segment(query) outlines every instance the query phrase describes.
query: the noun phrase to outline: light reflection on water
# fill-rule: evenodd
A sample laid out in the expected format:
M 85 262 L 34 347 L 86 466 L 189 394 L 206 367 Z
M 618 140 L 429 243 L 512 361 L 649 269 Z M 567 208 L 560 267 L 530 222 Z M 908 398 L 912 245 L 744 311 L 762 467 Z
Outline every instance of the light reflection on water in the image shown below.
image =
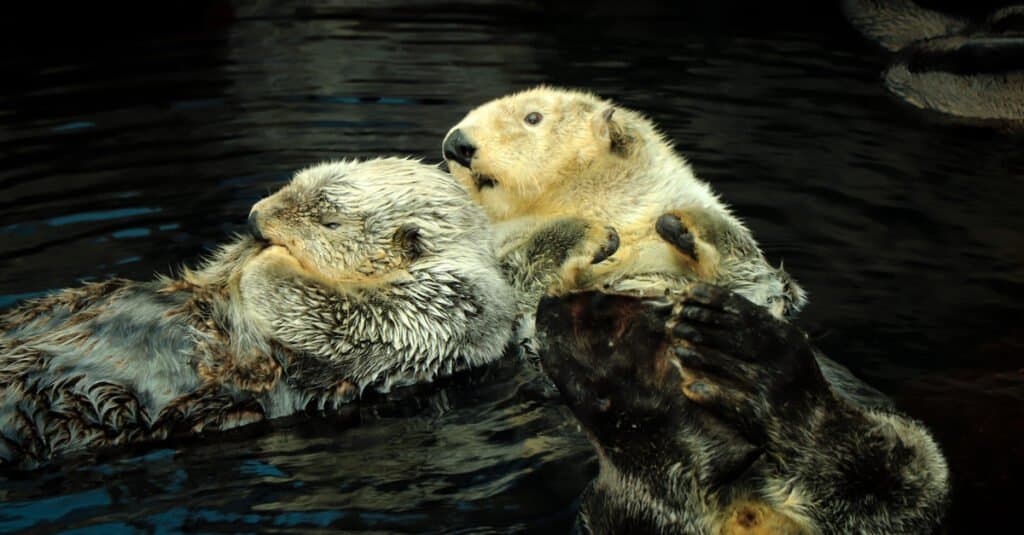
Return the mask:
M 237 8 L 230 25 L 196 35 L 166 35 L 118 47 L 70 50 L 32 60 L 3 58 L 22 70 L 0 104 L 0 270 L 0 307 L 85 280 L 119 276 L 142 279 L 171 271 L 241 229 L 250 205 L 286 180 L 292 171 L 317 161 L 383 154 L 413 154 L 437 161 L 442 134 L 476 103 L 540 82 L 589 88 L 650 114 L 751 226 L 771 259 L 784 263 L 812 294 L 801 320 L 830 355 L 858 371 L 935 429 L 956 471 L 958 490 L 954 521 L 964 525 L 1007 514 L 1024 461 L 1024 448 L 1012 431 L 1024 428 L 1024 383 L 1020 372 L 1024 219 L 1019 203 L 1024 162 L 1019 137 L 955 124 L 904 108 L 886 94 L 877 77 L 885 61 L 835 18 L 811 27 L 714 24 L 642 13 L 633 17 L 560 18 L 557 28 L 538 22 L 541 12 L 504 3 L 488 16 L 465 5 L 425 5 L 414 13 L 323 4 L 312 8 L 278 3 Z M 367 405 L 359 415 L 284 422 L 229 436 L 111 458 L 100 464 L 0 482 L 0 531 L 86 529 L 101 532 L 249 531 L 268 528 L 302 533 L 343 529 L 373 532 L 568 532 L 577 495 L 594 471 L 589 447 L 533 370 L 506 365 L 491 376 L 388 408 Z

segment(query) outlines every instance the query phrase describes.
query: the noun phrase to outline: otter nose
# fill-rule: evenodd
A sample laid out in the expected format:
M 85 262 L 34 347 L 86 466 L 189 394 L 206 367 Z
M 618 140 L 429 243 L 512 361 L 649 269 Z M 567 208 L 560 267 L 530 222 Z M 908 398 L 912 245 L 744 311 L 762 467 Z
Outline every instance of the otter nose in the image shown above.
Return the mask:
M 472 159 L 476 151 L 476 148 L 460 129 L 456 129 L 447 136 L 442 145 L 443 155 L 446 160 L 452 160 L 467 168 L 470 168 Z
M 263 235 L 260 229 L 258 216 L 259 216 L 258 210 L 252 210 L 249 215 L 247 220 L 249 233 L 255 239 L 259 241 L 266 241 L 266 239 Z

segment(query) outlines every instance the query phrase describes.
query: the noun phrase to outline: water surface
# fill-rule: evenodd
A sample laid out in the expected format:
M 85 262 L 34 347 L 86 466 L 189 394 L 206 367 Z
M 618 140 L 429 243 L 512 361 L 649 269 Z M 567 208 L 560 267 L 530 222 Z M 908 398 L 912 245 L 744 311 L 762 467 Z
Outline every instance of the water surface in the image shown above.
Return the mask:
M 832 357 L 849 366 L 935 430 L 957 478 L 951 531 L 974 532 L 1012 517 L 1024 474 L 1024 329 L 1021 324 L 1024 295 L 1024 157 L 1019 136 L 951 121 L 910 109 L 887 95 L 878 77 L 887 60 L 827 8 L 808 20 L 714 9 L 679 14 L 639 4 L 626 15 L 599 5 L 581 16 L 570 8 L 424 1 L 411 9 L 354 7 L 344 2 L 220 4 L 183 27 L 163 23 L 150 33 L 102 24 L 94 37 L 5 49 L 0 56 L 6 75 L 0 103 L 0 306 L 83 281 L 112 277 L 146 278 L 195 260 L 242 227 L 250 205 L 303 166 L 322 160 L 388 154 L 412 154 L 437 162 L 441 137 L 471 106 L 538 82 L 588 88 L 648 113 L 749 224 L 770 258 L 785 265 L 810 292 L 811 301 L 800 320 Z M 0 481 L 0 531 L 106 533 L 199 531 L 530 533 L 567 533 L 579 492 L 596 470 L 588 444 L 535 371 L 510 364 L 434 391 L 353 409 L 334 417 L 283 421 L 212 440 L 163 445 L 60 471 Z

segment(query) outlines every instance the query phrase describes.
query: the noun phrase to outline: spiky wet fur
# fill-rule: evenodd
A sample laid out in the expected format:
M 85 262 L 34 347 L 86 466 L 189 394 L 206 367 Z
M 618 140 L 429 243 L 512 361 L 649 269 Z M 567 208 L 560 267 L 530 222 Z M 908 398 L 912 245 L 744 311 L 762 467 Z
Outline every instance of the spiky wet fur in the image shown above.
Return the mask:
M 414 161 L 384 158 L 365 162 L 337 162 L 305 169 L 283 190 L 258 204 L 265 242 L 246 235 L 221 248 L 198 269 L 148 282 L 118 280 L 89 284 L 25 303 L 0 317 L 0 455 L 3 465 L 29 469 L 78 452 L 235 427 L 304 410 L 329 410 L 349 401 L 368 387 L 385 391 L 397 385 L 424 381 L 499 358 L 510 336 L 514 313 L 512 290 L 502 279 L 485 216 L 448 175 Z M 327 220 L 342 222 L 338 228 L 316 230 Z

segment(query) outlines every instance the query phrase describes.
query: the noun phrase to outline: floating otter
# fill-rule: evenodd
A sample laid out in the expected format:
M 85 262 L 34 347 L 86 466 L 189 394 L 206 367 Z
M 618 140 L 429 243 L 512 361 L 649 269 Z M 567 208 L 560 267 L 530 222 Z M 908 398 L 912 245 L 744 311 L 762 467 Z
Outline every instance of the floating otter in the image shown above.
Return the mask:
M 607 534 L 628 533 L 695 534 L 931 533 L 943 515 L 949 496 L 949 472 L 938 446 L 923 426 L 883 404 L 863 405 L 824 377 L 805 334 L 737 294 L 706 285 L 696 285 L 671 297 L 653 298 L 582 293 L 542 300 L 536 317 L 543 365 L 597 450 L 601 470 L 581 499 L 579 521 L 582 533 Z
M 513 328 L 513 291 L 503 279 L 485 214 L 449 175 L 414 161 L 392 158 L 324 164 L 303 170 L 283 189 L 254 205 L 249 220 L 253 236 L 241 236 L 219 250 L 198 269 L 148 282 L 114 280 L 61 291 L 26 303 L 0 317 L 0 460 L 7 466 L 30 468 L 76 452 L 229 428 L 303 411 L 337 408 L 368 388 L 383 391 L 491 362 L 501 356 Z
M 937 38 L 917 43 L 902 50 L 883 74 L 886 88 L 917 108 L 931 109 L 956 116 L 986 120 L 1024 120 L 1024 34 L 1017 36 L 991 35 L 957 35 Z
M 1024 120 L 1024 5 L 1005 7 L 994 12 L 984 20 L 975 21 L 923 8 L 910 0 L 844 0 L 842 9 L 850 21 L 861 33 L 897 54 L 883 76 L 887 89 L 915 107 L 934 110 L 953 116 L 982 120 L 1011 121 Z
M 844 15 L 864 36 L 874 41 L 891 52 L 895 52 L 915 42 L 923 40 L 962 32 L 971 25 L 967 19 L 922 7 L 912 0 L 843 0 L 841 4 Z
M 499 243 L 516 240 L 518 235 L 560 218 L 571 217 L 587 221 L 592 228 L 611 227 L 618 233 L 620 247 L 614 256 L 598 264 L 581 263 L 566 267 L 561 285 L 565 290 L 580 287 L 646 293 L 681 287 L 691 280 L 703 280 L 731 288 L 780 316 L 794 314 L 805 302 L 804 292 L 784 270 L 768 264 L 749 230 L 736 218 L 705 182 L 696 178 L 691 168 L 651 122 L 639 114 L 587 93 L 547 87 L 540 87 L 493 100 L 473 110 L 448 133 L 441 148 L 453 175 L 461 180 L 498 226 Z

